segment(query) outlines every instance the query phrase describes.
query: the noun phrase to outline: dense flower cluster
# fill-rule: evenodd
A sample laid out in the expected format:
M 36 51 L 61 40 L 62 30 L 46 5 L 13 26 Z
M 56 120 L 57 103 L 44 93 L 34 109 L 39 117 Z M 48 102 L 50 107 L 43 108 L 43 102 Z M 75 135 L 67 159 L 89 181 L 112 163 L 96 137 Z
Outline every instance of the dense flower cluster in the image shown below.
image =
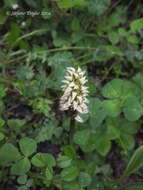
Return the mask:
M 87 114 L 88 112 L 88 107 L 87 105 L 89 102 L 87 98 L 88 92 L 88 87 L 84 86 L 87 81 L 86 77 L 83 75 L 85 75 L 85 71 L 82 71 L 79 67 L 76 71 L 76 69 L 72 67 L 67 67 L 67 73 L 64 80 L 62 82 L 64 83 L 63 87 L 62 85 L 63 95 L 60 100 L 60 110 L 65 111 L 63 110 L 67 110 L 71 108 L 72 110 L 76 111 L 77 114 L 74 119 L 80 122 L 84 122 L 83 121 L 79 114 Z

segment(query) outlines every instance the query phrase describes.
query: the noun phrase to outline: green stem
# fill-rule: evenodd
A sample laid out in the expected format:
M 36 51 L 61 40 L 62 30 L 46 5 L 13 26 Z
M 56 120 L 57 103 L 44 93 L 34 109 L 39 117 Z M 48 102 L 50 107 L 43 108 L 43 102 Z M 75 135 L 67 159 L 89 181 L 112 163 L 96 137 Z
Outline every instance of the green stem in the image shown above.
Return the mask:
M 70 47 L 56 48 L 46 50 L 42 50 L 36 53 L 38 53 L 39 54 L 48 52 L 46 53 L 50 53 L 55 52 L 62 51 L 77 50 L 83 50 L 94 51 L 97 49 L 93 47 L 81 47 L 83 46 L 79 47 L 81 46 L 77 47 L 79 46 L 71 47 L 73 46 Z M 10 62 L 8 63 L 11 63 L 22 59 L 27 57 L 29 55 L 26 54 L 24 55 L 19 57 L 8 61 Z M 14 56 L 16 54 L 11 54 L 11 56 Z M 18 52 L 21 53 L 23 52 Z

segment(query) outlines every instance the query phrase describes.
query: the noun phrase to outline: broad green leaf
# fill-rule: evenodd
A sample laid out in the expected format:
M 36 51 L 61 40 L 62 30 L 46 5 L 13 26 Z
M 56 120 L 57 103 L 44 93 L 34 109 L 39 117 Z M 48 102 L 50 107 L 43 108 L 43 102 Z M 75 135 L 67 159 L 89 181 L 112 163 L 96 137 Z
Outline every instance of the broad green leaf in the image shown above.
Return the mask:
M 18 133 L 19 131 L 20 133 L 20 129 L 26 124 L 26 120 L 15 119 L 12 119 L 8 120 L 8 125 L 12 131 L 14 131 Z
M 71 8 L 75 6 L 85 6 L 86 5 L 86 1 L 84 0 L 67 0 L 69 1 L 65 0 L 62 0 L 58 2 L 58 6 L 61 8 Z
M 119 41 L 119 36 L 117 32 L 112 31 L 108 33 L 108 37 L 110 41 L 113 45 L 117 44 Z
M 79 131 L 77 131 L 74 135 L 74 142 L 79 145 L 85 145 L 88 140 L 90 137 L 90 130 L 86 129 L 85 130 Z
M 138 18 L 140 19 L 137 19 L 131 22 L 130 27 L 131 27 L 131 31 L 134 32 L 138 31 L 139 30 L 143 29 L 143 18 Z
M 121 178 L 126 177 L 127 177 L 131 174 L 137 172 L 143 165 L 143 146 L 141 146 L 137 149 L 136 149 L 129 162 Z
M 17 73 L 16 74 L 19 80 L 28 80 L 32 79 L 34 75 L 33 68 L 33 67 L 27 65 L 23 65 L 19 67 L 18 66 Z
M 124 55 L 120 47 L 119 47 L 112 45 L 105 45 L 107 46 L 103 46 L 103 47 L 107 53 L 109 53 L 113 58 L 116 54 L 116 56 L 123 56 Z
M 118 127 L 119 126 L 117 126 L 113 123 L 111 122 L 113 121 L 109 122 L 111 121 L 107 122 L 107 127 L 108 127 L 106 136 L 108 136 L 106 137 L 110 140 L 118 139 L 120 136 L 120 131 Z
M 121 111 L 120 105 L 120 101 L 116 100 L 105 100 L 104 102 L 103 100 L 103 105 L 102 105 L 104 110 L 106 111 L 108 116 L 115 117 L 119 115 Z
M 98 16 L 102 15 L 107 9 L 110 4 L 110 0 L 88 0 L 87 3 L 88 1 L 87 7 L 88 5 L 88 10 L 91 14 L 95 15 L 96 14 Z
M 124 119 L 120 120 L 121 121 L 117 124 L 121 127 L 120 128 L 121 133 L 126 134 L 124 133 L 131 134 L 131 135 L 137 133 L 140 127 L 140 124 L 138 122 L 134 122 L 126 120 L 127 119 Z
M 137 73 L 133 78 L 133 79 L 141 89 L 142 92 L 143 90 L 143 73 L 141 72 Z
M 47 153 L 37 153 L 37 154 L 33 156 L 31 161 L 34 166 L 39 167 L 47 167 L 45 166 L 51 167 L 55 166 L 56 162 L 55 163 L 55 159 L 51 154 Z
M 61 175 L 62 180 L 70 182 L 71 181 L 72 181 L 77 178 L 77 177 L 79 173 L 79 171 L 77 167 L 76 166 L 73 166 L 66 168 L 62 170 Z
M 127 39 L 130 43 L 134 44 L 138 44 L 140 40 L 139 39 L 136 35 L 130 35 L 126 37 L 128 38 Z
M 126 102 L 124 106 L 124 109 L 123 109 L 126 119 L 128 119 L 130 121 L 135 121 L 140 118 L 143 114 L 143 108 L 136 97 L 134 96 L 130 97 L 129 97 Z
M 111 142 L 107 139 L 103 137 L 104 138 L 102 138 L 98 140 L 97 138 L 98 143 L 97 141 L 96 149 L 102 156 L 106 156 L 109 151 L 111 147 Z
M 63 151 L 65 155 L 72 159 L 75 159 L 76 157 L 76 152 L 74 147 L 70 145 L 67 145 L 63 147 Z
M 98 98 L 91 98 L 89 100 L 90 102 L 89 107 L 89 111 L 91 115 L 92 116 L 96 116 L 96 114 L 98 111 L 100 107 L 101 109 L 102 103 Z
M 106 109 L 105 111 L 103 107 L 101 107 L 101 108 L 97 110 L 96 115 L 92 116 L 91 114 L 90 121 L 90 126 L 91 124 L 92 128 L 96 128 L 101 125 L 101 124 L 104 120 L 106 118 L 107 114 Z
M 16 175 L 22 175 L 26 173 L 30 170 L 31 166 L 31 164 L 29 160 L 27 159 L 29 158 L 23 158 L 22 160 L 18 161 L 12 166 L 11 170 L 11 174 Z
M 19 153 L 17 148 L 13 145 L 11 143 L 7 143 L 3 145 L 0 149 L 0 164 L 1 166 L 5 166 L 11 163 L 12 162 L 17 160 L 21 158 L 21 157 L 20 153 Z
M 119 28 L 118 31 L 119 35 L 123 37 L 126 37 L 128 33 L 127 32 L 125 28 Z
M 122 90 L 123 82 L 121 79 L 113 79 L 113 80 L 107 83 L 102 89 L 102 95 L 107 98 L 120 98 L 122 94 Z
M 2 141 L 5 137 L 5 135 L 4 134 L 0 132 L 0 141 Z
M 63 182 L 62 185 L 62 190 L 83 190 L 77 182 L 78 181 L 73 181 L 71 182 Z
M 43 126 L 43 127 L 39 129 L 39 132 L 36 138 L 36 141 L 39 142 L 37 143 L 42 142 L 46 140 L 50 140 L 54 134 L 55 132 L 55 128 L 53 124 L 51 123 L 50 122 L 47 126 Z
M 20 139 L 19 143 L 21 152 L 26 156 L 29 156 L 32 155 L 35 151 L 36 153 L 37 145 L 36 141 L 28 137 L 23 137 L 25 138 Z
M 5 122 L 3 119 L 0 119 L 0 128 L 2 128 L 4 126 Z
M 133 149 L 135 144 L 134 137 L 131 135 L 125 133 L 121 133 L 120 140 L 121 146 L 125 149 L 129 150 Z
M 86 187 L 90 185 L 91 181 L 91 177 L 88 173 L 82 172 L 80 172 L 78 180 L 79 180 L 79 183 L 81 187 Z
M 62 156 L 57 159 L 57 163 L 60 168 L 65 168 L 71 165 L 71 163 L 72 159 L 67 156 Z
M 52 67 L 53 69 L 53 73 L 52 73 L 54 77 L 57 81 L 57 87 L 58 89 L 60 84 L 61 86 L 61 82 L 63 79 L 65 74 L 66 68 L 66 67 L 71 66 L 73 66 L 73 64 L 75 61 L 75 60 L 71 52 L 59 52 L 57 53 L 56 53 L 53 55 L 49 57 L 48 58 L 48 65 Z
M 94 151 L 97 145 L 97 143 L 96 139 L 97 139 L 95 135 L 95 133 L 93 136 L 92 134 L 88 140 L 85 145 L 80 145 L 80 149 L 81 148 L 83 152 L 90 152 Z
M 17 179 L 18 184 L 22 184 L 22 185 L 26 184 L 27 180 L 27 175 L 24 174 L 24 175 L 19 176 Z
M 16 190 L 27 190 L 27 186 L 25 185 L 23 185 L 17 188 L 19 189 Z

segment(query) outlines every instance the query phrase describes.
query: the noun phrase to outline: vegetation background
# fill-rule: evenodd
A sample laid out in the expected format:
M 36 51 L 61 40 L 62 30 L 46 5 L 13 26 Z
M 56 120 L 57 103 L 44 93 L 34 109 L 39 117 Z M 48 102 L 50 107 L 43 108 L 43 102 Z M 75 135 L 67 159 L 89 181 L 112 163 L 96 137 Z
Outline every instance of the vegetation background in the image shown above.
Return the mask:
M 143 131 L 142 127 L 143 121 L 143 11 L 143 0 L 36 0 L 1 0 L 0 5 L 0 116 L 0 190 L 102 190 L 143 190 Z M 61 112 L 59 109 L 59 101 L 61 94 L 61 90 L 60 86 L 65 74 L 65 70 L 67 66 L 77 67 L 80 66 L 86 73 L 88 80 L 90 102 L 89 107 L 90 113 L 84 116 L 84 123 L 80 123 L 73 121 L 70 112 Z

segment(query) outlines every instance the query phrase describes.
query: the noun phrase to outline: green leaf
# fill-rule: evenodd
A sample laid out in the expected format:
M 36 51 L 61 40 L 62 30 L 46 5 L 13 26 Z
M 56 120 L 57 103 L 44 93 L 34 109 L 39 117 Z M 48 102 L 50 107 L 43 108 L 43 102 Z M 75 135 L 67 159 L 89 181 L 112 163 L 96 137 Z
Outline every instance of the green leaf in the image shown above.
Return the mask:
M 3 145 L 0 149 L 0 164 L 1 166 L 5 166 L 11 163 L 12 162 L 17 160 L 21 158 L 21 157 L 20 153 L 19 153 L 17 148 L 10 143 L 7 143 Z
M 16 175 L 22 175 L 26 173 L 30 170 L 31 166 L 31 164 L 29 160 L 27 159 L 29 158 L 25 158 L 17 162 L 12 166 L 11 170 L 11 174 Z
M 87 6 L 88 4 L 88 11 L 92 14 L 96 14 L 98 16 L 102 15 L 107 9 L 110 4 L 110 0 L 90 0 L 86 1 L 88 2 Z
M 76 152 L 74 147 L 70 145 L 66 145 L 65 147 L 64 145 L 63 151 L 65 155 L 72 159 L 75 159 L 76 157 Z
M 5 137 L 5 135 L 4 134 L 0 132 L 0 141 L 2 141 Z
M 65 168 L 70 166 L 71 164 L 72 159 L 67 156 L 62 156 L 57 159 L 57 163 L 60 168 Z
M 130 43 L 134 44 L 138 44 L 139 42 L 139 38 L 135 35 L 129 35 L 128 37 L 127 35 L 127 39 Z
M 127 177 L 131 174 L 137 172 L 140 168 L 141 167 L 143 166 L 143 146 L 141 146 L 137 149 L 136 150 L 132 156 L 123 174 L 121 178 Z
M 18 188 L 17 190 L 28 190 L 26 185 L 23 185 L 19 187 Z
M 119 128 L 115 125 L 114 124 L 113 122 L 112 124 L 112 120 L 109 120 L 107 123 L 107 127 L 108 127 L 106 136 L 108 136 L 106 137 L 110 140 L 118 139 L 120 136 L 120 132 Z
M 81 186 L 76 182 L 78 181 L 73 181 L 71 182 L 63 182 L 62 185 L 62 190 L 83 190 L 79 187 Z
M 55 132 L 55 126 L 51 123 L 50 123 L 46 126 L 42 126 L 42 128 L 40 128 L 38 134 L 36 138 L 36 141 L 39 142 L 37 143 L 42 142 L 46 140 L 50 140 L 54 134 Z
M 8 125 L 10 128 L 12 130 L 18 133 L 19 131 L 20 133 L 20 129 L 26 124 L 26 120 L 15 119 L 12 119 L 8 120 Z
M 91 177 L 88 173 L 82 172 L 80 172 L 79 176 L 79 180 L 78 178 L 80 186 L 82 187 L 86 187 L 90 185 L 91 181 Z
M 104 138 L 99 139 L 96 146 L 96 150 L 103 156 L 106 156 L 109 151 L 111 147 L 111 142 L 107 139 L 103 137 Z
M 108 33 L 108 37 L 110 41 L 113 45 L 117 44 L 119 41 L 119 36 L 117 32 L 112 31 Z
M 58 6 L 61 8 L 71 8 L 75 6 L 85 6 L 86 4 L 85 0 L 67 0 L 69 1 L 65 0 L 62 0 L 58 2 Z
M 126 28 L 119 28 L 118 31 L 119 35 L 123 37 L 126 37 L 128 33 L 127 32 L 125 29 Z
M 140 127 L 140 124 L 136 122 L 132 122 L 125 119 L 122 119 L 120 123 L 119 121 L 119 125 L 120 127 L 121 133 L 125 134 L 125 133 L 133 135 L 134 134 L 138 132 Z
M 19 38 L 20 34 L 20 29 L 19 25 L 15 23 L 11 23 L 11 30 L 8 36 L 8 41 L 11 46 L 13 46 L 17 45 L 16 39 L 17 40 Z
M 0 84 L 0 99 L 1 99 L 6 96 L 6 90 L 4 86 L 5 85 Z
M 27 65 L 23 65 L 19 67 L 18 66 L 17 73 L 16 74 L 19 80 L 28 80 L 32 79 L 34 75 L 33 68 L 33 67 Z
M 101 125 L 101 124 L 104 120 L 106 118 L 107 114 L 106 110 L 103 109 L 103 108 L 99 108 L 101 109 L 97 109 L 99 110 L 97 111 L 95 116 L 92 116 L 91 114 L 90 121 L 90 125 L 93 127 L 91 128 L 96 128 Z
M 124 109 L 123 110 L 126 118 L 130 121 L 135 121 L 141 117 L 143 113 L 143 108 L 139 102 L 137 98 L 138 97 L 133 96 L 131 97 L 129 97 L 126 102 L 124 106 Z
M 85 130 L 79 131 L 74 134 L 74 142 L 79 145 L 85 145 L 88 140 L 90 136 L 90 130 L 86 129 Z
M 26 184 L 27 180 L 27 175 L 22 175 L 18 177 L 17 180 L 18 183 L 23 185 Z
M 135 142 L 133 136 L 125 133 L 121 133 L 120 140 L 121 146 L 125 149 L 130 150 L 134 148 Z
M 122 91 L 123 81 L 120 79 L 113 79 L 113 80 L 109 82 L 103 87 L 102 91 L 102 95 L 107 98 L 117 98 L 121 97 L 122 93 Z
M 49 57 L 48 58 L 48 65 L 52 67 L 54 72 L 53 73 L 54 78 L 57 79 L 58 84 L 57 85 L 58 89 L 60 84 L 61 84 L 61 80 L 63 80 L 63 76 L 65 75 L 66 67 L 71 66 L 73 66 L 73 64 L 75 61 L 73 56 L 71 52 L 57 52 L 59 53 L 54 53 L 56 54 Z
M 79 173 L 79 171 L 77 167 L 76 166 L 73 166 L 66 168 L 62 170 L 61 175 L 62 180 L 70 182 L 71 181 L 72 181 L 77 178 L 77 177 Z
M 113 45 L 106 45 L 102 47 L 104 48 L 106 52 L 110 54 L 110 56 L 114 57 L 115 55 L 118 56 L 123 56 L 124 55 L 121 49 L 119 49 L 121 48 Z
M 51 169 L 52 168 L 47 167 L 45 172 L 46 178 L 47 180 L 51 181 L 53 177 L 53 174 L 51 173 L 53 173 Z
M 138 18 L 140 19 L 137 19 L 131 22 L 130 27 L 131 27 L 131 31 L 134 32 L 138 31 L 139 30 L 143 29 L 143 18 Z
M 5 9 L 1 8 L 0 9 L 0 25 L 4 24 L 5 23 L 7 18 L 6 11 Z
M 25 137 L 21 139 L 20 139 L 19 143 L 20 147 L 20 149 L 25 156 L 29 156 L 33 154 L 35 151 L 36 153 L 37 145 L 36 141 L 30 138 L 26 137 Z
M 51 109 L 50 104 L 54 103 L 50 100 L 45 98 L 36 98 L 38 99 L 34 99 L 30 101 L 30 105 L 32 105 L 33 109 L 34 112 L 36 113 L 45 114 L 43 115 L 48 116 Z
M 116 100 L 106 100 L 104 101 L 103 102 L 103 108 L 107 113 L 108 116 L 115 117 L 119 115 L 121 111 L 120 105 L 120 101 Z
M 13 5 L 17 4 L 17 0 L 4 0 L 5 6 L 10 7 Z
M 90 102 L 89 107 L 89 111 L 92 116 L 96 116 L 96 115 L 98 111 L 100 107 L 101 109 L 102 103 L 98 98 L 91 98 L 89 100 Z
M 5 122 L 3 119 L 0 119 L 0 128 L 2 128 L 4 126 Z
M 56 162 L 55 163 L 55 159 L 51 154 L 47 153 L 37 153 L 37 154 L 33 156 L 31 161 L 34 166 L 39 167 L 47 167 L 45 166 L 51 167 L 55 166 Z

